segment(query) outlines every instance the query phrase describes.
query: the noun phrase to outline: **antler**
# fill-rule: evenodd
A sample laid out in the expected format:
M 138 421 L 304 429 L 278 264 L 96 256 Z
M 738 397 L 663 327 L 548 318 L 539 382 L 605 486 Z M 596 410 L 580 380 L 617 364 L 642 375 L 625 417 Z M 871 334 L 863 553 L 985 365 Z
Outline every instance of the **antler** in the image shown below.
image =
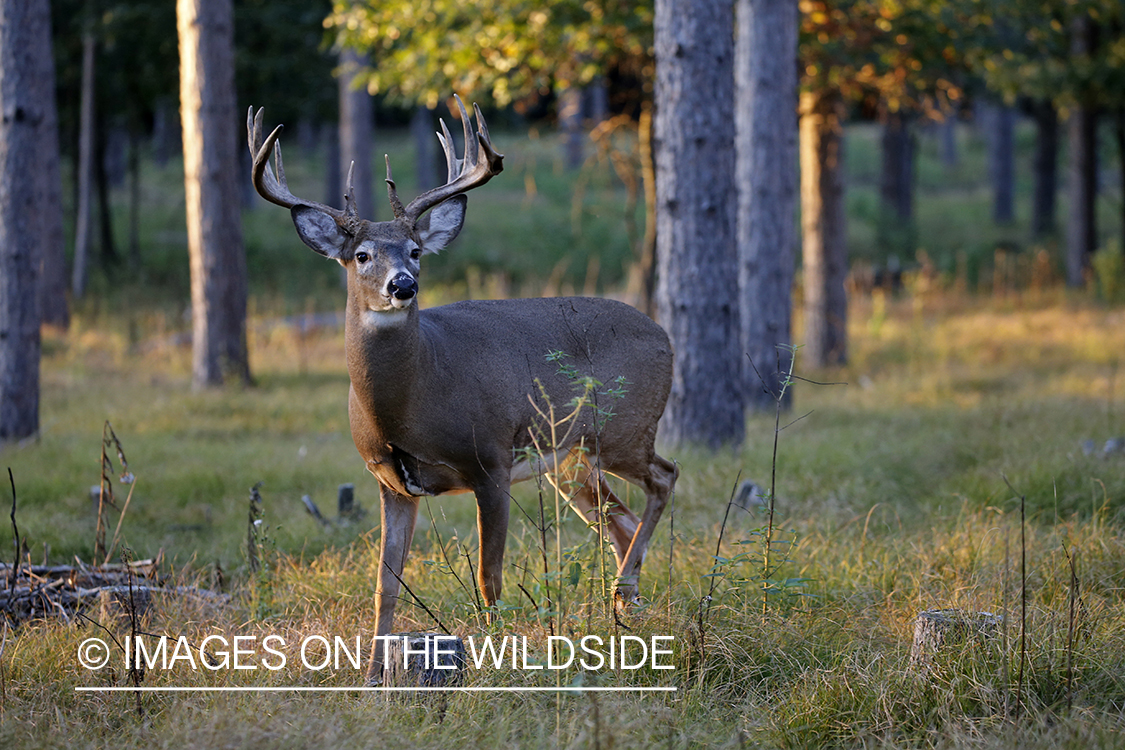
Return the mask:
M 263 141 L 262 136 L 263 128 L 264 108 L 255 113 L 251 105 L 247 119 L 248 145 L 253 159 L 252 172 L 253 183 L 257 191 L 264 199 L 286 208 L 302 205 L 318 209 L 334 217 L 339 223 L 344 224 L 356 218 L 357 214 L 355 204 L 352 171 L 349 170 L 345 200 L 345 209 L 341 210 L 316 202 L 298 198 L 289 191 L 285 176 L 279 138 L 284 126 L 279 124 Z M 272 149 L 276 166 L 276 175 L 269 165 L 269 157 Z
M 448 170 L 448 181 L 446 185 L 427 191 L 417 197 L 402 210 L 401 217 L 413 224 L 428 210 L 448 199 L 484 184 L 503 169 L 503 156 L 493 148 L 485 121 L 478 106 L 474 104 L 478 132 L 474 134 L 470 119 L 460 98 L 454 95 L 459 108 L 465 136 L 465 154 L 463 159 L 457 159 L 453 140 L 443 120 L 441 124 L 442 130 L 438 135 L 446 155 Z M 394 190 L 388 165 L 388 186 L 391 202 L 397 218 L 400 204 Z

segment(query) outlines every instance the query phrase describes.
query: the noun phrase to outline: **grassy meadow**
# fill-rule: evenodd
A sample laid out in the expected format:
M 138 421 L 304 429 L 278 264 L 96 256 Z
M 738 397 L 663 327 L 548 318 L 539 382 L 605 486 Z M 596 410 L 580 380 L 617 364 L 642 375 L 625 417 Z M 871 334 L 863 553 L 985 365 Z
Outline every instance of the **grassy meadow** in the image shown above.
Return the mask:
M 466 686 L 676 687 L 663 693 L 149 693 L 124 693 L 76 692 L 75 687 L 131 685 L 117 655 L 104 670 L 86 671 L 75 658 L 82 641 L 105 631 L 56 619 L 6 629 L 0 649 L 0 747 L 479 747 L 552 748 L 671 747 L 1125 748 L 1125 452 L 1103 453 L 1105 441 L 1123 436 L 1125 309 L 1042 277 L 1037 285 L 994 280 L 995 248 L 1018 246 L 1020 259 L 1042 252 L 1058 268 L 1057 247 L 1029 243 L 1025 212 L 1013 227 L 992 227 L 980 140 L 966 128 L 959 166 L 945 171 L 929 138 L 922 139 L 918 233 L 935 270 L 910 269 L 899 292 L 852 295 L 849 366 L 824 372 L 797 373 L 826 385 L 797 381 L 773 462 L 774 414 L 751 416 L 746 444 L 735 452 L 666 451 L 682 467 L 673 505 L 656 531 L 641 578 L 644 606 L 616 622 L 604 592 L 605 550 L 550 488 L 530 482 L 515 487 L 503 603 L 489 625 L 474 596 L 475 507 L 468 495 L 424 500 L 405 580 L 420 603 L 399 602 L 397 630 L 440 630 L 427 608 L 454 634 L 525 635 L 539 653 L 548 633 L 675 637 L 671 670 L 466 670 Z M 378 497 L 348 434 L 342 330 L 301 324 L 304 314 L 342 308 L 338 269 L 301 246 L 284 211 L 260 203 L 247 213 L 244 229 L 251 274 L 251 387 L 192 393 L 184 308 L 188 304 L 180 174 L 172 164 L 146 167 L 142 269 L 99 271 L 67 334 L 49 333 L 44 341 L 42 427 L 39 439 L 0 450 L 16 481 L 18 527 L 33 563 L 92 561 L 102 427 L 109 420 L 135 477 L 118 544 L 138 560 L 159 555 L 169 582 L 230 593 L 225 603 L 180 597 L 159 601 L 141 625 L 145 633 L 187 638 L 281 635 L 289 645 L 313 635 L 370 637 L 378 555 Z M 582 291 L 625 296 L 631 258 L 623 190 L 602 161 L 568 174 L 553 138 L 500 133 L 508 172 L 471 197 L 467 230 L 450 251 L 423 262 L 423 305 L 461 298 Z M 307 668 L 291 657 L 285 669 L 150 669 L 142 685 L 191 687 L 359 685 L 363 670 Z M 873 239 L 877 133 L 862 125 L 849 132 L 849 219 L 856 258 L 883 264 Z M 1001 614 L 1004 622 L 992 635 L 949 645 L 922 668 L 909 664 L 914 617 L 923 610 L 952 608 Z M 727 507 L 742 479 L 767 487 L 776 467 L 776 525 L 769 569 L 763 573 L 765 511 Z M 366 519 L 323 527 L 305 512 L 303 494 L 333 517 L 336 486 L 351 481 Z M 294 193 L 324 198 L 316 162 L 296 153 L 286 161 Z M 246 550 L 250 487 L 260 482 L 263 505 L 256 549 L 263 567 L 251 573 Z M 411 184 L 407 139 L 390 133 L 385 142 L 402 186 Z M 11 560 L 12 533 L 0 530 L 0 559 Z M 1020 167 L 1027 174 L 1027 132 L 1021 131 Z M 1123 198 L 1107 189 L 1103 217 Z M 549 527 L 542 547 L 541 501 Z

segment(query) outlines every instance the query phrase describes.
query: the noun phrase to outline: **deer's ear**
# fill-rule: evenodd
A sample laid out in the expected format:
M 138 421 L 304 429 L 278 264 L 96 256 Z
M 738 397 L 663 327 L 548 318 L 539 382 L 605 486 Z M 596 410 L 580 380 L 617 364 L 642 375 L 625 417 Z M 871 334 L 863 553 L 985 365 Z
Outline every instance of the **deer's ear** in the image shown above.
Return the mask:
M 342 262 L 345 244 L 348 236 L 331 215 L 307 205 L 296 205 L 291 210 L 291 215 L 299 236 L 304 243 L 319 254 Z
M 417 229 L 424 253 L 436 253 L 445 248 L 459 233 L 463 226 L 467 202 L 467 197 L 463 195 L 456 195 L 437 205 L 417 222 Z

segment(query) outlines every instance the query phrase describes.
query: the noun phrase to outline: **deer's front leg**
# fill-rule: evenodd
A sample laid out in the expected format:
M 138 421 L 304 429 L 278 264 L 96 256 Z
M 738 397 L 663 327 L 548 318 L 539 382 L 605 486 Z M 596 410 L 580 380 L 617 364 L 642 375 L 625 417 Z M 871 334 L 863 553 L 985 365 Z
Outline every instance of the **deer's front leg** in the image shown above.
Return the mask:
M 500 597 L 503 577 L 503 561 L 508 527 L 510 502 L 509 483 L 505 482 L 490 483 L 486 486 L 478 487 L 476 493 L 478 512 L 478 534 L 480 542 L 479 557 L 478 583 L 486 606 L 493 606 Z
M 375 599 L 376 613 L 375 636 L 367 678 L 368 684 L 376 684 L 381 681 L 383 669 L 383 642 L 377 637 L 389 634 L 393 628 L 394 613 L 401 587 L 400 581 L 413 537 L 418 510 L 418 499 L 401 495 L 385 486 L 381 486 L 381 513 L 382 519 L 380 560 Z

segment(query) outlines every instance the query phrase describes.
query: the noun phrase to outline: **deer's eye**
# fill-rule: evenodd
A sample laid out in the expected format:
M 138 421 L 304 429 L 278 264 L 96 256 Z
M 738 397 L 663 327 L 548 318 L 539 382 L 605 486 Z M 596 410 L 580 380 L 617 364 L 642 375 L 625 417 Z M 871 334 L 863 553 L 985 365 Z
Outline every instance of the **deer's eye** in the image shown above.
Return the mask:
M 421 257 L 422 252 L 420 248 L 415 248 L 410 251 L 410 256 L 413 260 L 417 260 Z
M 370 259 L 369 253 L 362 251 L 355 253 L 355 258 L 356 262 L 363 264 L 367 263 Z

